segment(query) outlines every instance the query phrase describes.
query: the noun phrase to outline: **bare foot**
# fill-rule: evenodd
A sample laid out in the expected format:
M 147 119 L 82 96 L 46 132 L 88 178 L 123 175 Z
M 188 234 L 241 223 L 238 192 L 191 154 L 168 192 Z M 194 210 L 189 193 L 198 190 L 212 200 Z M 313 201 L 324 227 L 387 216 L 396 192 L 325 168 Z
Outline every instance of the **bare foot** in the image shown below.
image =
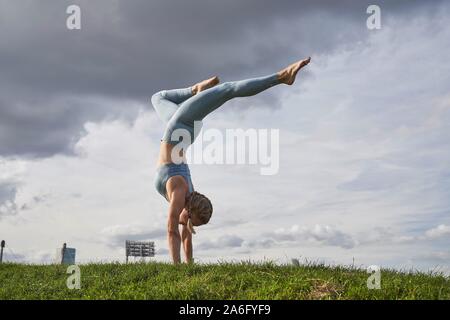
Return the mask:
M 202 91 L 210 88 L 218 84 L 219 82 L 219 78 L 216 76 L 213 77 L 205 80 L 204 80 L 192 86 L 192 91 L 194 95 Z
M 278 74 L 279 81 L 288 85 L 292 85 L 294 82 L 298 71 L 308 64 L 311 60 L 311 57 L 306 58 L 308 59 L 304 59 L 297 62 L 280 71 Z

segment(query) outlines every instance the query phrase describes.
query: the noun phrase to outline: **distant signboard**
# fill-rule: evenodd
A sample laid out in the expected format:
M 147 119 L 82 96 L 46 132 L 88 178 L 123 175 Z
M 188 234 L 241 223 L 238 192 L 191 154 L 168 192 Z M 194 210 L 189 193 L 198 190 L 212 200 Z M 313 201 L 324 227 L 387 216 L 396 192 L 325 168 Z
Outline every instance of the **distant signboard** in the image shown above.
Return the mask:
M 140 257 L 154 257 L 155 253 L 155 247 L 154 242 L 137 241 L 133 241 L 127 240 L 125 244 L 126 246 L 126 260 L 128 263 L 128 258 L 129 256 Z
M 77 249 L 73 248 L 63 247 L 64 248 L 57 249 L 56 258 L 56 262 L 59 263 L 63 264 L 74 265 L 75 264 L 76 250 Z

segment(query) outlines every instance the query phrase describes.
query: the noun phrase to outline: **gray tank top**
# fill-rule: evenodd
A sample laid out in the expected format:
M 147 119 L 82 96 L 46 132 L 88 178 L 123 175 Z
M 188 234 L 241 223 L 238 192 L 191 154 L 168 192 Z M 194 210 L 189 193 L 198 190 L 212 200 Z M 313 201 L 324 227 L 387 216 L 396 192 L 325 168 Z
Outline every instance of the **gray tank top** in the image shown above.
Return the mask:
M 168 179 L 174 176 L 183 176 L 188 184 L 189 189 L 189 193 L 192 193 L 194 190 L 188 165 L 184 163 L 178 164 L 171 163 L 169 164 L 165 164 L 158 167 L 156 172 L 155 181 L 155 187 L 160 194 L 167 200 L 167 193 L 166 186 Z

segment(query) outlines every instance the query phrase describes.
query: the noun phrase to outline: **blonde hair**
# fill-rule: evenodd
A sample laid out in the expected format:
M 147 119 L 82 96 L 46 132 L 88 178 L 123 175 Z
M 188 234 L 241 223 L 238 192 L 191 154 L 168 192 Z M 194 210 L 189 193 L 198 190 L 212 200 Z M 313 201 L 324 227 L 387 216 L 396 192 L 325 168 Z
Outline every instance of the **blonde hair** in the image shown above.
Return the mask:
M 188 199 L 186 208 L 189 214 L 189 217 L 187 223 L 187 228 L 192 234 L 196 234 L 191 219 L 191 217 L 195 215 L 202 224 L 208 223 L 212 215 L 213 209 L 211 202 L 207 197 L 200 193 L 193 191 L 190 195 Z

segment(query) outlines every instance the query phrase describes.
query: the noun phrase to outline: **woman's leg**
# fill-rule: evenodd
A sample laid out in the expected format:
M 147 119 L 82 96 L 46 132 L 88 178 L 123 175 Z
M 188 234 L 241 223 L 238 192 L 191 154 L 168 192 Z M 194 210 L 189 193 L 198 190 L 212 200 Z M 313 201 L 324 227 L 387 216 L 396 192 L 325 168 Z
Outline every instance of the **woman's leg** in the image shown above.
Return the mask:
M 283 83 L 289 85 L 294 83 L 297 73 L 310 62 L 311 58 L 309 58 L 297 61 L 277 73 L 268 76 L 232 82 L 227 82 L 208 89 L 188 99 L 182 103 L 177 111 L 173 116 L 174 121 L 179 121 L 192 125 L 194 121 L 200 121 L 210 113 L 222 105 L 227 101 L 233 98 L 251 96 L 255 95 L 273 86 Z
M 156 93 L 151 97 L 151 102 L 159 117 L 166 123 L 167 123 L 178 109 L 180 104 L 194 95 L 192 91 L 192 87 L 187 88 L 167 90 L 163 90 Z
M 187 88 L 167 90 L 163 90 L 156 93 L 152 96 L 151 101 L 157 113 L 162 120 L 166 123 L 171 119 L 174 114 L 178 109 L 182 103 L 196 94 L 213 86 L 219 83 L 218 77 L 213 77 L 202 81 L 192 86 Z
M 255 95 L 271 87 L 281 83 L 279 80 L 278 74 L 274 74 L 268 76 L 232 82 L 226 82 L 201 92 L 198 94 L 184 101 L 174 115 L 174 120 L 180 120 L 184 122 L 191 123 L 195 121 L 200 121 L 207 115 L 222 105 L 227 101 L 233 98 L 251 96 Z

